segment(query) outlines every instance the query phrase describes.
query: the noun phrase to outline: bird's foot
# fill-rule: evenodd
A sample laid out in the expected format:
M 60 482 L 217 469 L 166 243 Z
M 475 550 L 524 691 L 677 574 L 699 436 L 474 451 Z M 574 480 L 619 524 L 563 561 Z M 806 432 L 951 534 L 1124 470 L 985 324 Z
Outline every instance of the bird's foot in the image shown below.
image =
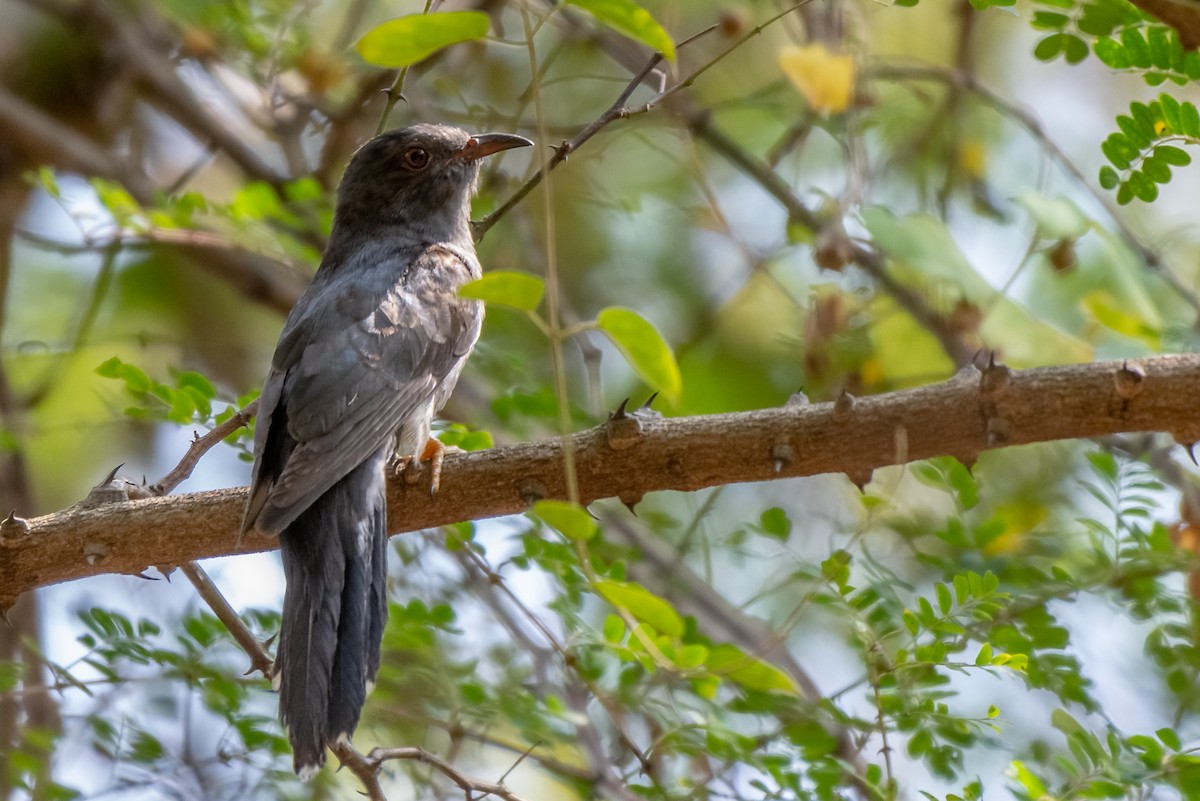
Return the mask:
M 421 452 L 417 455 L 393 456 L 389 468 L 396 477 L 401 477 L 409 484 L 415 484 L 421 477 L 421 463 L 429 461 L 430 471 L 430 496 L 434 497 L 440 487 L 441 473 L 445 455 L 449 451 L 462 451 L 457 447 L 445 445 L 439 440 L 430 436 Z

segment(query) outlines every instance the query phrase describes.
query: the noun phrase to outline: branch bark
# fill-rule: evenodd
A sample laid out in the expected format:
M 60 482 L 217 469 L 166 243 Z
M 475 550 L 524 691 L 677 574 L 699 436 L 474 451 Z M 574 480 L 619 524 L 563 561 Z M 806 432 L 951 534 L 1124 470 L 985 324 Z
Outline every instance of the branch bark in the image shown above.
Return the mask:
M 572 436 L 580 496 L 585 503 L 611 496 L 633 504 L 651 491 L 690 491 L 717 485 L 841 472 L 862 486 L 875 468 L 948 454 L 970 465 L 981 452 L 1000 447 L 1128 432 L 1163 431 L 1185 446 L 1200 440 L 1200 355 L 1190 354 L 1013 371 L 1003 365 L 969 366 L 943 383 L 873 396 L 738 413 L 669 419 L 646 413 L 624 415 Z M 0 540 L 0 602 L 10 603 L 21 593 L 40 586 L 105 573 L 141 573 L 149 564 L 162 570 L 192 560 L 275 548 L 275 539 L 254 535 L 238 546 L 237 535 L 246 489 L 236 488 L 65 510 L 29 521 L 29 533 Z M 390 527 L 397 532 L 523 512 L 534 499 L 567 497 L 561 443 L 558 439 L 446 456 L 440 492 L 431 499 L 424 473 L 399 477 L 389 484 Z

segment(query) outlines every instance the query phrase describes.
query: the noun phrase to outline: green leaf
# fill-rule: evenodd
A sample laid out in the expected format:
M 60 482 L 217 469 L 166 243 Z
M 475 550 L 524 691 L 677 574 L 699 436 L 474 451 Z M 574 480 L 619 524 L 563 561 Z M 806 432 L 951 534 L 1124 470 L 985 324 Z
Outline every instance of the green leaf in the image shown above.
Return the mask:
M 1116 119 L 1118 126 L 1125 135 L 1130 146 L 1138 150 L 1146 148 L 1155 135 L 1152 125 L 1147 123 L 1143 120 L 1138 120 L 1126 115 L 1119 115 Z
M 1100 169 L 1098 178 L 1100 186 L 1107 190 L 1114 189 L 1120 183 L 1118 173 L 1111 167 L 1106 165 Z
M 1177 751 L 1181 749 L 1181 741 L 1177 733 L 1173 729 L 1167 728 L 1159 728 L 1155 733 L 1161 742 L 1171 749 Z
M 657 632 L 673 638 L 682 636 L 684 629 L 683 621 L 670 603 L 635 583 L 601 580 L 595 586 L 596 592 L 615 607 L 626 610 L 636 619 L 654 628 Z
M 660 53 L 669 61 L 675 61 L 675 48 L 671 37 L 649 12 L 630 0 L 568 0 L 569 3 L 585 10 L 603 24 L 643 44 Z
M 782 540 L 786 540 L 790 533 L 792 525 L 786 513 L 783 509 L 776 507 L 764 511 L 760 516 L 759 527 L 764 534 Z
M 964 604 L 970 597 L 970 583 L 966 575 L 958 574 L 953 577 L 953 582 L 957 603 Z
M 489 19 L 486 13 L 469 11 L 408 15 L 387 21 L 370 30 L 356 43 L 355 48 L 363 59 L 373 65 L 386 68 L 400 68 L 416 63 L 444 48 L 457 43 L 486 37 L 489 27 Z
M 789 675 L 773 665 L 745 652 L 736 646 L 729 644 L 720 644 L 711 649 L 705 664 L 710 671 L 736 683 L 747 689 L 764 692 L 778 692 L 799 695 L 799 688 Z
M 481 278 L 466 284 L 459 289 L 460 297 L 479 299 L 491 304 L 499 304 L 527 312 L 535 310 L 543 299 L 545 288 L 544 280 L 537 276 L 513 271 L 496 271 L 486 274 Z
M 1163 119 L 1167 126 L 1169 132 L 1179 132 L 1182 126 L 1181 111 L 1181 105 L 1176 99 L 1167 94 L 1161 94 L 1159 98 L 1159 108 L 1162 114 Z
M 1077 239 L 1090 229 L 1090 221 L 1073 201 L 1065 197 L 1048 197 L 1033 191 L 1027 191 L 1016 197 L 1016 202 L 1027 210 L 1037 223 L 1040 232 L 1045 238 L 1054 240 Z
M 1025 791 L 1025 795 L 1030 798 L 1037 799 L 1048 796 L 1048 791 L 1043 781 L 1033 773 L 1020 761 L 1012 761 L 1008 774 L 1018 782 Z
M 531 510 L 535 515 L 570 539 L 574 540 L 587 541 L 594 537 L 599 531 L 597 523 L 585 509 L 577 504 L 568 501 L 550 500 L 543 500 L 535 503 Z
M 1162 184 L 1169 183 L 1171 176 L 1170 166 L 1165 161 L 1154 156 L 1150 156 L 1144 160 L 1141 166 L 1142 172 L 1152 181 L 1156 183 Z
M 1077 64 L 1083 61 L 1087 57 L 1089 50 L 1085 41 L 1079 37 L 1072 34 L 1064 34 L 1063 55 L 1068 64 Z
M 600 312 L 596 321 L 598 328 L 606 333 L 623 353 L 633 368 L 644 381 L 662 394 L 672 403 L 677 402 L 682 388 L 682 380 L 679 367 L 670 348 L 654 326 L 634 311 L 623 307 L 608 307 Z
M 212 399 L 216 397 L 216 388 L 207 377 L 195 371 L 183 371 L 177 375 L 176 379 L 178 386 L 182 389 L 190 389 L 197 393 L 201 397 L 207 399 Z
M 1087 731 L 1077 720 L 1062 708 L 1055 708 L 1051 714 L 1051 722 L 1053 726 L 1061 732 L 1069 737 L 1082 733 L 1087 733 Z
M 676 657 L 676 664 L 685 669 L 693 669 L 705 664 L 709 655 L 709 649 L 703 645 L 699 644 L 689 644 L 680 649 Z
M 1063 48 L 1066 40 L 1066 35 L 1062 33 L 1055 33 L 1043 39 L 1035 46 L 1034 55 L 1038 60 L 1045 61 L 1050 61 L 1059 55 Z
M 1138 150 L 1132 145 L 1124 134 L 1115 132 L 1108 136 L 1102 144 L 1101 149 L 1113 166 L 1120 170 L 1128 169 L 1133 159 L 1139 155 Z
M 1161 145 L 1156 148 L 1155 156 L 1168 164 L 1174 166 L 1188 166 L 1191 162 L 1191 158 L 1189 154 L 1180 148 L 1169 145 Z
M 1187 136 L 1196 137 L 1200 137 L 1200 113 L 1195 105 L 1190 102 L 1183 102 L 1180 108 L 1180 118 L 1181 132 Z
M 1110 38 L 1099 38 L 1093 44 L 1093 50 L 1099 60 L 1107 66 L 1114 69 L 1127 69 L 1130 65 L 1128 58 L 1123 47 Z
M 1129 183 L 1135 196 L 1144 202 L 1150 203 L 1157 199 L 1158 195 L 1158 189 L 1157 184 L 1142 172 L 1135 172 L 1129 176 Z
M 953 599 L 950 591 L 945 584 L 938 582 L 934 587 L 939 609 L 943 615 L 947 615 L 951 610 L 953 606 Z
M 123 380 L 128 391 L 135 394 L 141 394 L 149 391 L 152 383 L 146 373 L 134 365 L 125 363 L 118 357 L 114 356 L 104 362 L 96 368 L 96 372 L 103 377 Z
M 1176 48 L 1172 47 L 1165 28 L 1157 26 L 1151 26 L 1147 32 L 1147 42 L 1150 56 L 1155 67 L 1166 70 L 1172 68 Z
M 1063 13 L 1043 11 L 1035 11 L 1031 20 L 1032 27 L 1045 30 L 1061 30 L 1067 25 L 1070 20 L 1069 16 Z
M 1152 64 L 1148 45 L 1136 28 L 1127 27 L 1121 31 L 1120 38 L 1122 44 L 1132 65 L 1141 68 L 1149 68 Z

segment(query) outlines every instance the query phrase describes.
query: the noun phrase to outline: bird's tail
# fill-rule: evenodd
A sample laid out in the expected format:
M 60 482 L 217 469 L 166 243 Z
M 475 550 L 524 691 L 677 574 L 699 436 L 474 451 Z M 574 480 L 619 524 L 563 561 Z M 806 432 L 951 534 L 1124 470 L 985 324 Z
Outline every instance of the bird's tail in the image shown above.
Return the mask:
M 354 734 L 370 684 L 378 671 L 383 630 L 386 619 L 386 515 L 384 462 L 387 452 L 380 451 L 328 490 L 281 532 L 280 540 L 286 583 L 280 638 L 273 677 L 280 696 L 280 714 L 292 745 L 295 771 L 307 779 L 324 763 L 326 745 Z

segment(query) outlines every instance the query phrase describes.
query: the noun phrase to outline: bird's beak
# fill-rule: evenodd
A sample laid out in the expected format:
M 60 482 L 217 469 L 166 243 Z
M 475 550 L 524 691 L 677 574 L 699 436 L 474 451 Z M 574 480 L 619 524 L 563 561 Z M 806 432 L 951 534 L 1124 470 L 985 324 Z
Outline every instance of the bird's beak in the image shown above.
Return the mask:
M 521 136 L 501 133 L 474 134 L 458 153 L 457 157 L 464 161 L 474 161 L 501 151 L 519 147 L 533 146 L 533 142 Z

